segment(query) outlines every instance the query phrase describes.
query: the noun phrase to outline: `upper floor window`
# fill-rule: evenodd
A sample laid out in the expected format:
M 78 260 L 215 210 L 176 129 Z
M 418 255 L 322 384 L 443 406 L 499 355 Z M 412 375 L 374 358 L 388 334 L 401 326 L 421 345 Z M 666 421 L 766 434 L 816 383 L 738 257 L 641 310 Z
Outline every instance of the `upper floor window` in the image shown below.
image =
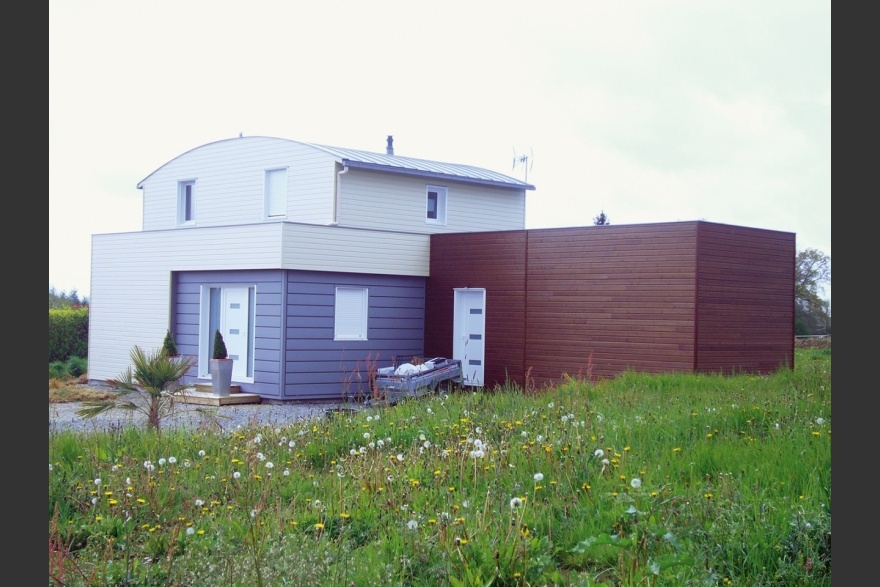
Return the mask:
M 265 178 L 264 183 L 266 214 L 267 217 L 282 217 L 287 215 L 287 168 L 280 169 L 270 169 L 265 171 Z
M 426 223 L 446 224 L 446 211 L 447 189 L 448 188 L 428 185 L 426 192 Z
M 190 224 L 194 223 L 195 203 L 195 180 L 178 181 L 178 224 Z

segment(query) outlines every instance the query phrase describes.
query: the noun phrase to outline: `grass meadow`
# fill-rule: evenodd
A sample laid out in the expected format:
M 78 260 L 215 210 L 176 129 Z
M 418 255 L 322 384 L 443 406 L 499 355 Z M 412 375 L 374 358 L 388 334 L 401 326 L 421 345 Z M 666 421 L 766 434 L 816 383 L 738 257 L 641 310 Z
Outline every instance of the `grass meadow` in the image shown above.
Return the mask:
M 728 585 L 768 586 L 831 585 L 831 348 L 797 349 L 796 368 L 766 376 L 648 375 L 630 372 L 606 381 L 571 378 L 554 389 L 523 389 L 513 386 L 478 393 L 459 391 L 305 421 L 229 431 L 163 429 L 161 433 L 129 428 L 83 433 L 49 432 L 49 585 L 209 586 L 343 586 Z

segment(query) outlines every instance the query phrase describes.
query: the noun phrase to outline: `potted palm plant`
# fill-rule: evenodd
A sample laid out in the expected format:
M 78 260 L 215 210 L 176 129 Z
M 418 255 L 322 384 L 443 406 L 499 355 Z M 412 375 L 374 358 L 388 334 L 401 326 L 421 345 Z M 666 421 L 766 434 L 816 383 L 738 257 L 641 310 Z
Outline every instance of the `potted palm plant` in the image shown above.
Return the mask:
M 219 330 L 215 331 L 212 356 L 210 363 L 210 370 L 212 381 L 212 390 L 214 395 L 226 397 L 230 394 L 233 365 L 233 359 L 228 358 L 228 353 L 222 335 Z

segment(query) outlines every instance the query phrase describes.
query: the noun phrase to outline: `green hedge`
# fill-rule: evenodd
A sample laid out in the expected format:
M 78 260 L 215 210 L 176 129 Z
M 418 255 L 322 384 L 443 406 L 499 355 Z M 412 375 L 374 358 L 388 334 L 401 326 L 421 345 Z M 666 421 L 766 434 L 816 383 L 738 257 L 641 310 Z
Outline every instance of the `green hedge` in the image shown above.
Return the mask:
M 88 306 L 77 309 L 49 309 L 49 363 L 56 361 L 66 361 L 72 357 L 86 358 L 88 354 L 88 338 L 89 316 Z

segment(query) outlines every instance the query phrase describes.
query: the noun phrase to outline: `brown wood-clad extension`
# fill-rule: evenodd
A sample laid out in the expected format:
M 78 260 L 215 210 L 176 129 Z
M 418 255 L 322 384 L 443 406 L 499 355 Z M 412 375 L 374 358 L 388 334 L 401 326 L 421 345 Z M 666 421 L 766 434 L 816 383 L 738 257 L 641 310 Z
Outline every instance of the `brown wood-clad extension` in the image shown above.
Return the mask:
M 432 356 L 452 356 L 453 288 L 486 288 L 485 381 L 489 387 L 511 380 L 522 386 L 527 372 L 533 385 L 552 384 L 568 376 L 612 377 L 628 369 L 647 372 L 767 372 L 793 364 L 794 234 L 696 221 L 690 222 L 432 235 L 430 276 L 426 286 L 425 352 Z

